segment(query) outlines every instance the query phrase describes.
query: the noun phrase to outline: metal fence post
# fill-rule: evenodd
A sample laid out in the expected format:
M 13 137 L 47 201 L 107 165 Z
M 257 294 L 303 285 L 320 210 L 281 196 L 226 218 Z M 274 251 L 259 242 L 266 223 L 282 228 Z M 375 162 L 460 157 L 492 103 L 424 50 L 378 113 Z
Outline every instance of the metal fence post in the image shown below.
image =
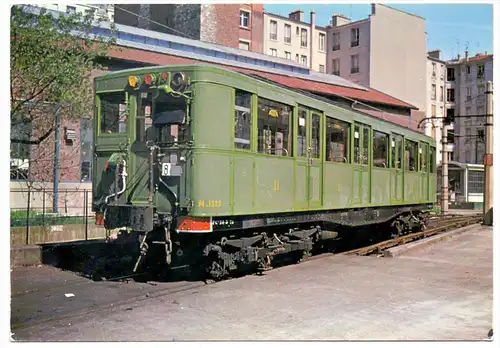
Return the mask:
M 31 188 L 28 188 L 28 195 L 27 204 L 26 229 L 26 243 L 28 246 L 29 242 L 29 234 L 30 218 L 30 214 Z
M 46 202 L 46 190 L 44 187 L 43 192 L 43 204 L 42 221 L 42 225 L 45 226 L 45 218 Z
M 84 199 L 85 209 L 84 207 L 85 221 L 85 240 L 88 240 L 88 193 L 86 189 L 84 191 L 85 196 Z

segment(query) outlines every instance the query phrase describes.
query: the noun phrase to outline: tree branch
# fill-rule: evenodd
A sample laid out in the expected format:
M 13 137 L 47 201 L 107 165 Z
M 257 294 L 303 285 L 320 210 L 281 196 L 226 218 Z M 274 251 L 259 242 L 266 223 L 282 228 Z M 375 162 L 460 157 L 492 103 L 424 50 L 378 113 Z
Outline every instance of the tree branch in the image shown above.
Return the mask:
M 51 135 L 55 128 L 56 127 L 51 127 L 44 135 L 40 137 L 36 140 L 32 140 L 14 139 L 12 138 L 10 139 L 11 143 L 15 143 L 31 145 L 38 145 L 41 143 Z

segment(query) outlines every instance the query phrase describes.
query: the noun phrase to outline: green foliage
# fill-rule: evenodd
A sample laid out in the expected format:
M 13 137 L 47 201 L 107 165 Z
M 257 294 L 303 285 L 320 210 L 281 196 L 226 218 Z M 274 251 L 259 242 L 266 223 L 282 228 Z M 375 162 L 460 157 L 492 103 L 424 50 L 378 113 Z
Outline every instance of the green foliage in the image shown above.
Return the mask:
M 96 22 L 91 14 L 84 16 L 78 14 L 54 16 L 50 13 L 33 14 L 24 10 L 26 7 L 19 5 L 11 8 L 11 53 L 10 61 L 11 73 L 11 123 L 13 127 L 19 123 L 30 123 L 39 128 L 35 133 L 38 138 L 47 137 L 53 130 L 53 117 L 48 117 L 42 109 L 47 110 L 47 105 L 61 105 L 61 114 L 66 119 L 78 119 L 84 116 L 92 118 L 92 91 L 93 85 L 90 78 L 93 69 L 102 69 L 101 60 L 107 57 L 108 48 L 115 40 L 99 37 L 92 37 L 91 29 Z M 12 142 L 26 143 L 26 139 L 11 139 Z M 36 139 L 30 143 L 38 143 Z

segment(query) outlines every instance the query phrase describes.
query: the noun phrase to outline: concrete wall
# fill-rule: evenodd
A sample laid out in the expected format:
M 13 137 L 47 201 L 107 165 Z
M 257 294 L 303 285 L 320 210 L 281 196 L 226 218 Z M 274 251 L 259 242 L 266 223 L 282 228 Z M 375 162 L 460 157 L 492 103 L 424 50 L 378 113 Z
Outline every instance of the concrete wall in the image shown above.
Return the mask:
M 327 28 L 328 44 L 327 53 L 327 71 L 329 74 L 333 73 L 333 59 L 340 59 L 340 77 L 345 78 L 365 86 L 370 86 L 370 47 L 371 37 L 369 20 L 364 20 L 341 25 L 337 27 L 331 26 Z M 351 73 L 351 55 L 359 54 L 359 73 Z M 359 46 L 351 47 L 351 29 L 359 28 Z M 333 37 L 334 33 L 340 33 L 340 49 L 333 52 Z M 381 88 L 374 87 L 385 93 L 388 93 Z M 346 23 L 344 21 L 340 23 Z
M 76 182 L 72 183 L 65 182 L 61 182 L 59 186 L 59 198 L 58 203 L 59 213 L 65 215 L 83 216 L 85 212 L 85 192 L 87 195 L 88 202 L 87 213 L 92 214 L 91 210 L 92 196 L 92 184 Z M 35 182 L 30 184 L 31 186 L 29 197 L 30 205 L 30 209 L 38 212 L 42 212 L 45 205 L 45 213 L 51 213 L 53 205 L 53 184 L 50 182 Z M 27 210 L 28 204 L 28 192 L 29 188 L 25 182 L 10 181 L 10 210 Z
M 370 25 L 370 87 L 377 89 L 414 105 L 424 112 L 426 108 L 427 90 L 426 72 L 427 58 L 425 23 L 423 18 L 405 13 L 380 4 L 374 4 L 372 8 L 372 14 L 369 19 Z

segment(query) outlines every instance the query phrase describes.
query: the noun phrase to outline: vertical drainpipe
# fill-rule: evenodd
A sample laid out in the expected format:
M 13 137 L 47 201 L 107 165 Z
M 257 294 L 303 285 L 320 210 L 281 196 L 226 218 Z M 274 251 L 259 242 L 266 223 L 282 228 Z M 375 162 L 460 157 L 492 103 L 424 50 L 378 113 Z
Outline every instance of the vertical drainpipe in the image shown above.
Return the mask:
M 314 47 L 315 19 L 315 13 L 316 12 L 312 11 L 310 13 L 310 22 L 311 26 L 310 35 L 310 51 L 309 66 L 312 71 L 313 69 L 313 61 Z

